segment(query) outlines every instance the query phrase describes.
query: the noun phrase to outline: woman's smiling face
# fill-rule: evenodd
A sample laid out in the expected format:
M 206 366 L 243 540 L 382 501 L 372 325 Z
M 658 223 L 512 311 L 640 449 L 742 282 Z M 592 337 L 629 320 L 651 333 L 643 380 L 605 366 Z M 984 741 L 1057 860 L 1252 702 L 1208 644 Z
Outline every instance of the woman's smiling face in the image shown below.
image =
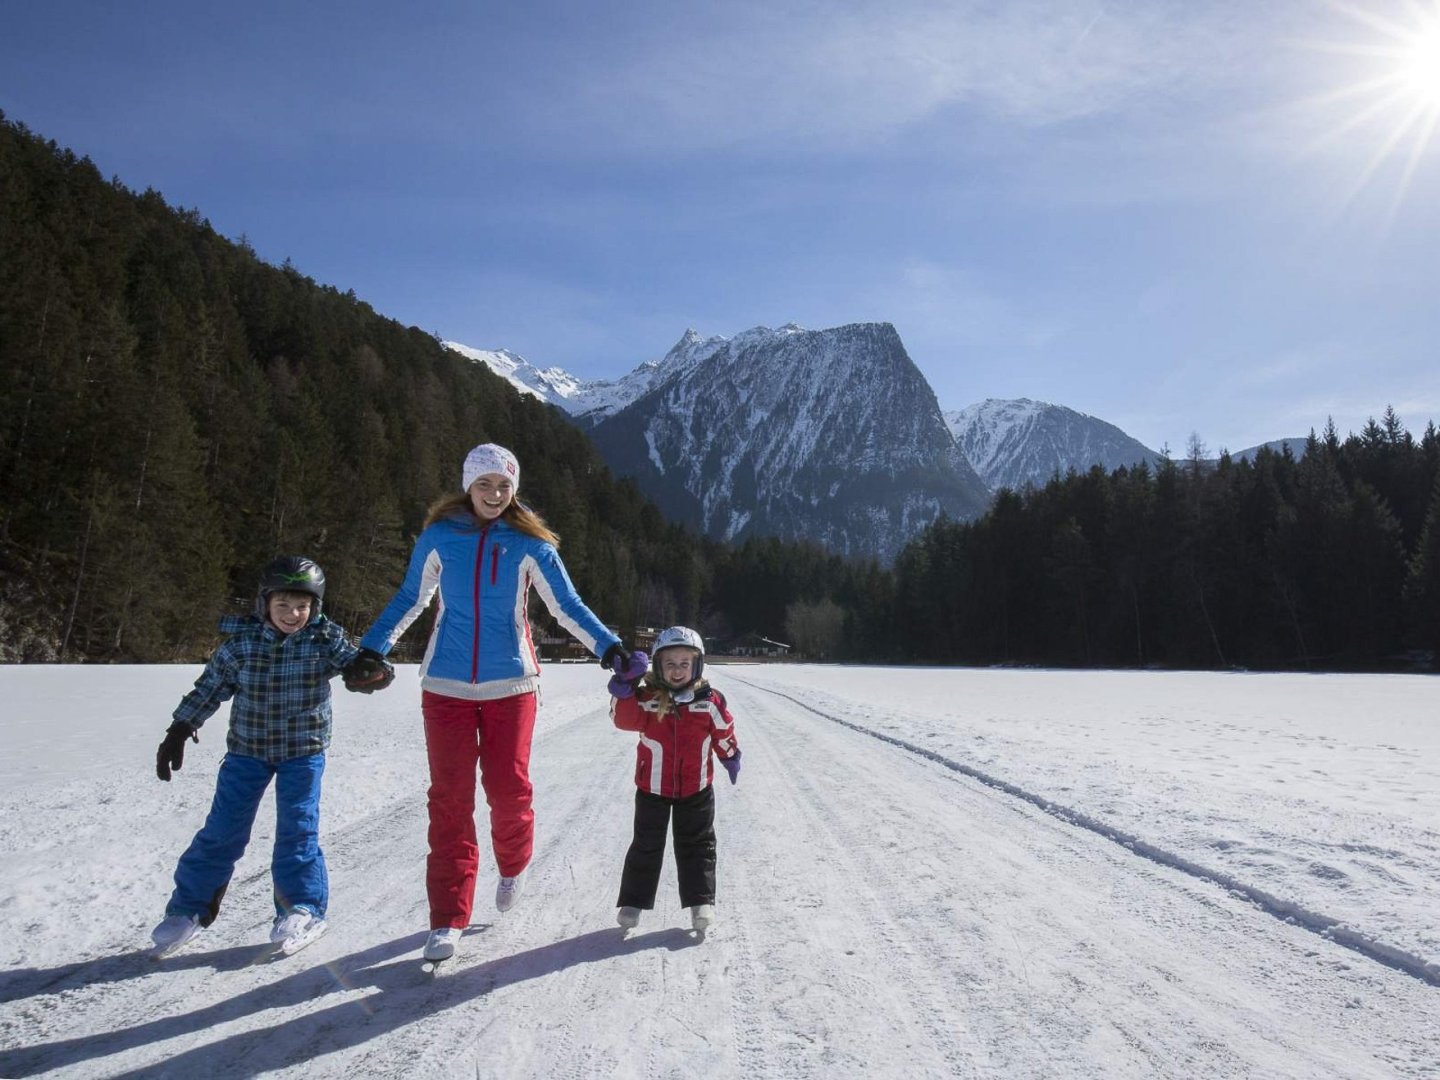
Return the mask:
M 477 517 L 486 522 L 493 521 L 500 516 L 514 499 L 514 487 L 512 481 L 507 477 L 497 473 L 488 473 L 480 476 L 470 485 L 469 492 L 472 507 Z

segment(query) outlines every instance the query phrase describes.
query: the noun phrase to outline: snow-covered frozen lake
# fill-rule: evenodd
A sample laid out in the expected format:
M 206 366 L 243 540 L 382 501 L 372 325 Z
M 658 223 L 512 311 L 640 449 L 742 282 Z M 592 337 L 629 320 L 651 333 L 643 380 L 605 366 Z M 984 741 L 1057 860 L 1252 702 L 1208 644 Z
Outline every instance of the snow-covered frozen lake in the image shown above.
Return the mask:
M 143 953 L 168 894 L 174 862 L 204 817 L 223 745 L 223 709 L 170 785 L 153 778 L 153 752 L 197 667 L 0 667 L 0 1076 L 759 1077 L 1347 1077 L 1440 1076 L 1440 682 L 1421 676 L 1329 676 L 712 665 L 713 682 L 729 696 L 745 758 L 739 785 L 718 791 L 720 921 L 703 940 L 688 932 L 667 865 L 659 908 L 628 936 L 613 924 L 614 900 L 631 821 L 633 738 L 610 727 L 598 667 L 548 666 L 533 762 L 539 835 L 526 896 L 504 917 L 486 905 L 493 868 L 485 852 L 476 918 L 449 976 L 432 980 L 418 965 L 424 933 L 425 765 L 413 668 L 372 698 L 339 692 L 322 819 L 332 884 L 331 933 L 297 957 L 270 962 L 263 949 L 270 918 L 268 799 L 219 921 L 188 951 L 158 964 Z

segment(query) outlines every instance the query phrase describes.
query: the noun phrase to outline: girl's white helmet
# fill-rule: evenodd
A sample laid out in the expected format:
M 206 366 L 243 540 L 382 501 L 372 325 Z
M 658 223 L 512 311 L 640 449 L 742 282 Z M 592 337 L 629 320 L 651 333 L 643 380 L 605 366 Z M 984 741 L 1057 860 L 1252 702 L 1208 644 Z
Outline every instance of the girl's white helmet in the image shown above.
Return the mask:
M 660 631 L 654 642 L 652 656 L 652 669 L 657 680 L 663 681 L 660 665 L 660 654 L 664 649 L 672 647 L 685 647 L 698 651 L 692 669 L 692 680 L 699 681 L 703 668 L 705 649 L 703 640 L 697 632 L 685 626 L 673 626 Z

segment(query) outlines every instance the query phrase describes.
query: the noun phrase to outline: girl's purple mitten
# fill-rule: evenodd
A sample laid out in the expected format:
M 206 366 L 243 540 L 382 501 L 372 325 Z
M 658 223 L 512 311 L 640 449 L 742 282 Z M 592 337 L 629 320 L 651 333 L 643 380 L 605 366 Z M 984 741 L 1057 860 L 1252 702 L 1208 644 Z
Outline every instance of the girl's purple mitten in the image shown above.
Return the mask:
M 728 774 L 732 785 L 736 783 L 741 766 L 741 752 L 737 749 L 734 755 L 728 758 L 722 758 L 721 763 Z

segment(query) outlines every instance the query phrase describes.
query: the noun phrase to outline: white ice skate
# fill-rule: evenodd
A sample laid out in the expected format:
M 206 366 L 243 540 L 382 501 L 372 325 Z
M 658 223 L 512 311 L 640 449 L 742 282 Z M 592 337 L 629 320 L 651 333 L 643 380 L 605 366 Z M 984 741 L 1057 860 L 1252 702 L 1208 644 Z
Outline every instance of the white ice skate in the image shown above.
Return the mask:
M 286 956 L 294 954 L 313 942 L 325 932 L 328 927 L 327 921 L 305 909 L 298 909 L 275 918 L 270 937 L 272 943 L 278 946 L 278 954 Z
M 496 897 L 496 908 L 501 912 L 506 912 L 512 909 L 523 888 L 524 877 L 523 873 L 512 877 L 501 876 L 497 884 Z
M 170 955 L 189 943 L 202 929 L 199 924 L 199 917 L 195 915 L 168 915 L 153 930 L 151 936 L 153 944 L 152 955 L 158 958 Z
M 423 957 L 426 962 L 434 964 L 450 959 L 454 955 L 457 944 L 463 932 L 460 928 L 442 927 L 431 931 L 423 951 Z
M 618 909 L 616 920 L 619 926 L 626 929 L 632 929 L 638 926 L 641 916 L 641 909 L 637 907 L 623 906 Z
M 703 933 L 713 924 L 715 917 L 714 906 L 707 904 L 693 906 L 691 909 L 692 929 L 699 932 Z

